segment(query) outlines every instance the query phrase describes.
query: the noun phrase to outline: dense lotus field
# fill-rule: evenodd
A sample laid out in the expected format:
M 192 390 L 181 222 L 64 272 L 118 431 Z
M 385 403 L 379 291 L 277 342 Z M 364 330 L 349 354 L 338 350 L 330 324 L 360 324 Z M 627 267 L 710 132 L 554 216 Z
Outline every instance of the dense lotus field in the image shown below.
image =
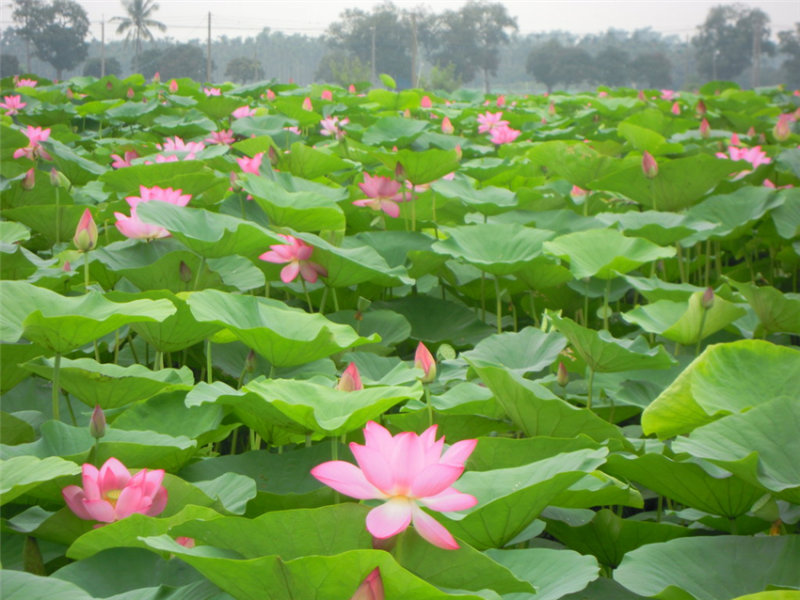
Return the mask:
M 461 91 L 448 96 L 414 90 L 344 88 L 267 83 L 213 88 L 188 80 L 147 82 L 139 75 L 126 79 L 2 80 L 0 261 L 2 584 L 3 600 L 169 600 L 528 599 L 797 600 L 800 596 L 800 202 L 799 95 L 779 88 L 742 91 L 732 83 L 712 82 L 697 92 L 599 90 L 591 94 L 505 97 Z

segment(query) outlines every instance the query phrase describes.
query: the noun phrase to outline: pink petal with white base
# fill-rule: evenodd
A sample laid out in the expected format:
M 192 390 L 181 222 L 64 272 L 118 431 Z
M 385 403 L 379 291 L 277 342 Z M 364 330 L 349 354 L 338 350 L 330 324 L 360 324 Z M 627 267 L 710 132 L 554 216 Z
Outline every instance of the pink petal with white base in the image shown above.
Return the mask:
M 285 283 L 289 283 L 296 278 L 300 271 L 300 266 L 298 262 L 292 262 L 281 270 L 281 275 L 280 273 L 281 280 Z
M 461 548 L 447 529 L 432 517 L 424 512 L 417 506 L 413 506 L 412 510 L 414 527 L 423 538 L 432 544 L 443 549 L 454 550 Z
M 339 492 L 353 498 L 360 499 L 366 499 L 387 498 L 382 492 L 366 479 L 363 472 L 354 465 L 343 461 L 332 461 L 316 466 L 310 473 L 318 480 Z
M 116 514 L 114 509 L 108 501 L 104 500 L 100 500 L 92 501 L 84 500 L 84 507 L 89 514 L 91 519 L 103 522 L 110 523 L 116 521 Z
M 435 464 L 427 467 L 417 474 L 411 487 L 411 496 L 418 498 L 434 496 L 449 488 L 460 476 L 465 468 L 461 467 L 442 464 Z
M 373 535 L 378 538 L 383 539 L 390 537 L 406 529 L 411 522 L 412 516 L 412 504 L 407 498 L 401 497 L 393 498 L 382 505 L 374 509 L 367 515 L 366 524 L 367 530 Z
M 477 504 L 477 500 L 474 496 L 460 492 L 451 487 L 434 496 L 418 499 L 415 501 L 426 507 L 439 512 L 452 512 L 464 510 L 471 508 Z

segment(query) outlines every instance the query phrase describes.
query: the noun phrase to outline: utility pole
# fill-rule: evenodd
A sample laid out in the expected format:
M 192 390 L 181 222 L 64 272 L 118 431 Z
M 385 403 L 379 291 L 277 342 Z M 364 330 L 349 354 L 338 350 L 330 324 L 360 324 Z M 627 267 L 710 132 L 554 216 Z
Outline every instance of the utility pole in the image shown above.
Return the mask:
M 104 19 L 104 15 L 103 13 L 101 24 L 101 78 L 105 77 L 105 29 L 104 27 L 105 23 Z
M 411 67 L 411 89 L 417 88 L 417 72 L 418 50 L 417 28 L 416 19 L 416 14 L 412 12 L 411 16 L 412 32 L 412 44 Z
M 371 50 L 371 80 L 374 85 L 377 79 L 376 76 L 376 29 L 374 24 L 372 27 Z
M 211 43 L 211 13 L 209 10 L 208 17 L 208 27 L 207 50 L 207 60 L 206 79 L 208 83 L 211 83 L 212 73 Z

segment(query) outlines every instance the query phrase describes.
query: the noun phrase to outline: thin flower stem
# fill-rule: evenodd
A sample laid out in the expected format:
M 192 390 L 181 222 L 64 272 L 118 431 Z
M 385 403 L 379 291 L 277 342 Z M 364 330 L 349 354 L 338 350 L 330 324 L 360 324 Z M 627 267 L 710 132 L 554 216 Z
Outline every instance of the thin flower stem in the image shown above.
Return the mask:
M 205 257 L 202 257 L 196 273 L 195 278 L 192 289 L 193 291 L 197 290 L 201 275 L 205 267 Z
M 60 224 L 61 218 L 60 199 L 59 188 L 57 185 L 55 188 L 56 204 L 56 217 L 55 221 L 56 227 L 56 244 L 60 244 Z
M 496 307 L 497 331 L 498 334 L 502 333 L 502 311 L 501 292 L 500 288 L 499 277 L 495 276 Z
M 309 293 L 308 292 L 306 284 L 304 279 L 301 276 L 301 281 L 303 290 L 306 298 L 309 313 L 313 313 L 314 312 Z
M 128 337 L 127 335 L 128 344 L 130 347 L 132 356 L 136 364 L 140 364 L 133 340 L 132 334 L 129 332 Z
M 89 265 L 89 250 L 84 253 L 85 257 L 84 276 L 85 292 L 88 294 L 90 290 L 89 288 L 90 284 Z
M 329 287 L 326 285 L 323 291 L 322 299 L 321 300 L 319 310 L 319 314 L 324 315 L 324 311 L 329 291 Z
M 590 375 L 588 381 L 587 409 L 590 411 L 592 410 L 593 388 L 593 383 L 595 372 L 594 370 L 590 368 Z
M 206 342 L 207 376 L 207 384 L 213 384 L 212 363 L 212 356 L 211 352 L 212 348 L 212 344 L 210 339 L 207 339 Z
M 708 311 L 704 306 L 702 310 L 701 322 L 699 327 L 698 338 L 696 346 L 696 356 L 699 356 L 700 352 L 701 344 L 703 337 L 703 333 Z
M 53 384 L 52 395 L 53 417 L 54 421 L 60 421 L 60 417 L 59 394 L 61 354 L 57 352 L 55 354 Z
M 411 205 L 411 231 L 415 233 L 416 221 L 416 201 L 414 195 L 414 186 L 412 182 L 411 193 L 411 197 L 410 201 Z
M 433 412 L 430 388 L 429 384 L 423 384 L 426 401 L 429 420 L 429 427 L 433 425 Z
M 95 438 L 94 453 L 93 459 L 93 463 L 96 468 L 100 468 L 99 459 L 99 438 Z
M 119 352 L 119 343 L 120 345 L 119 336 L 119 331 L 118 328 L 115 332 L 114 355 L 114 364 L 116 365 L 118 364 Z
M 609 332 L 609 301 L 611 285 L 611 279 L 606 280 L 606 285 L 604 297 L 604 315 L 603 313 L 604 321 L 604 330 Z

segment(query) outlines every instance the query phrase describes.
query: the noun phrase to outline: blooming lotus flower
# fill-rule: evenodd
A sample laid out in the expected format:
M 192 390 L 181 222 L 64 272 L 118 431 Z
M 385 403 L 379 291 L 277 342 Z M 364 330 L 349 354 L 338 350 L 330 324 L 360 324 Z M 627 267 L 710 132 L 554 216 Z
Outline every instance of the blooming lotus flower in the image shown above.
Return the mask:
M 752 148 L 737 148 L 733 146 L 728 146 L 728 155 L 720 152 L 716 154 L 717 158 L 736 160 L 741 160 L 749 162 L 755 169 L 764 164 L 768 164 L 772 162 L 767 156 L 765 152 L 761 150 L 761 146 L 756 146 Z M 734 180 L 739 179 L 753 171 L 746 170 L 737 174 Z
M 507 126 L 510 122 L 502 120 L 503 112 L 492 113 L 487 111 L 485 114 L 476 116 L 479 124 L 478 133 L 484 133 L 498 127 Z
M 763 183 L 764 187 L 767 187 L 773 189 L 790 189 L 794 187 L 792 184 L 788 184 L 783 186 L 775 186 L 777 185 L 768 179 L 765 179 Z
M 124 158 L 119 155 L 113 153 L 111 156 L 114 160 L 111 166 L 118 169 L 119 168 L 128 167 L 132 166 L 131 161 L 139 156 L 136 151 L 124 151 Z
M 8 109 L 6 115 L 13 115 L 18 114 L 21 109 L 27 105 L 26 103 L 21 101 L 21 96 L 17 95 L 13 96 L 4 96 L 4 102 L 0 104 L 0 108 Z
M 174 154 L 166 156 L 159 154 L 155 156 L 156 164 L 174 162 L 179 162 L 180 158 Z M 189 153 L 183 160 L 194 160 L 194 155 Z M 152 164 L 152 161 L 145 161 L 145 164 Z
M 369 422 L 364 429 L 365 445 L 351 443 L 350 448 L 359 466 L 343 461 L 329 461 L 312 469 L 311 474 L 320 481 L 343 494 L 362 500 L 375 499 L 387 500 L 384 504 L 371 510 L 366 519 L 367 530 L 378 539 L 386 539 L 403 531 L 412 523 L 419 534 L 430 543 L 445 549 L 459 549 L 458 544 L 448 530 L 420 508 L 425 507 L 438 512 L 464 510 L 475 506 L 477 499 L 473 496 L 459 492 L 451 486 L 464 471 L 464 464 L 476 446 L 478 440 L 464 440 L 453 445 L 442 455 L 444 439 L 435 440 L 437 426 L 432 426 L 420 435 L 412 432 L 404 432 L 394 436 L 376 422 Z
M 385 600 L 385 593 L 380 573 L 380 569 L 377 566 L 360 585 L 350 600 Z
M 306 97 L 303 102 L 302 104 L 302 108 L 307 111 L 312 111 L 313 109 L 312 101 L 311 101 L 310 97 Z
M 332 91 L 328 90 L 324 90 L 321 95 L 321 99 L 327 101 L 332 101 L 333 99 Z
M 268 89 L 266 93 L 266 97 L 268 101 L 273 102 L 276 98 L 276 94 L 270 89 Z
M 414 367 L 423 371 L 424 375 L 420 380 L 424 383 L 430 383 L 434 381 L 436 376 L 436 362 L 434 357 L 423 343 L 419 341 L 415 354 L 415 360 Z
M 187 152 L 190 154 L 185 158 L 192 161 L 195 157 L 193 153 L 201 151 L 206 147 L 202 142 L 186 142 L 181 138 L 177 136 L 173 138 L 166 138 L 163 147 L 160 143 L 155 146 L 164 151 Z
M 51 129 L 44 129 L 37 127 L 27 126 L 27 130 L 22 131 L 29 138 L 29 142 L 28 146 L 16 150 L 13 155 L 15 159 L 24 156 L 34 161 L 39 156 L 46 160 L 52 160 L 51 156 L 41 147 L 40 142 L 45 141 L 49 138 Z
M 521 133 L 521 131 L 512 129 L 507 126 L 491 129 L 491 142 L 498 145 L 513 142 Z
M 167 202 L 182 207 L 186 206 L 191 199 L 191 195 L 183 194 L 181 189 L 175 190 L 171 188 L 162 189 L 158 185 L 151 188 L 140 186 L 140 197 L 125 197 L 131 209 L 130 217 L 118 212 L 114 213 L 117 220 L 115 224 L 119 231 L 128 238 L 150 240 L 167 237 L 171 235 L 167 230 L 161 227 L 144 223 L 136 216 L 136 208 L 139 204 L 154 201 Z
M 31 79 L 25 78 L 23 79 L 15 79 L 15 87 L 36 87 L 39 81 Z
M 232 116 L 237 119 L 253 116 L 256 114 L 256 109 L 252 109 L 248 106 L 243 106 L 233 111 Z
M 450 135 L 454 132 L 454 127 L 448 117 L 444 117 L 444 118 L 441 124 L 441 129 L 443 134 Z
M 322 136 L 333 136 L 337 139 L 342 139 L 346 133 L 342 130 L 338 126 L 343 126 L 349 123 L 349 119 L 345 118 L 340 121 L 338 117 L 334 116 L 332 117 L 325 118 L 320 121 L 322 128 L 320 132 Z
M 260 171 L 262 160 L 264 153 L 262 152 L 257 154 L 251 158 L 246 157 L 236 158 L 238 164 L 244 173 L 248 173 L 258 175 Z
M 358 391 L 363 389 L 363 386 L 358 369 L 355 363 L 351 362 L 345 370 L 338 382 L 337 387 L 338 391 Z
M 314 284 L 320 275 L 327 276 L 327 270 L 319 264 L 310 261 L 314 248 L 301 240 L 290 235 L 279 234 L 288 244 L 271 245 L 269 251 L 259 256 L 259 259 L 276 264 L 290 263 L 281 270 L 281 278 L 284 283 L 288 283 L 294 280 L 299 273 L 304 280 Z
M 88 252 L 96 247 L 98 239 L 98 230 L 92 216 L 91 212 L 87 207 L 84 211 L 77 227 L 73 240 L 76 247 L 80 252 Z
M 221 130 L 221 131 L 210 132 L 210 137 L 205 139 L 204 141 L 210 144 L 229 145 L 233 144 L 235 141 L 235 137 L 232 130 Z
M 575 185 L 574 184 L 570 192 L 570 196 L 572 197 L 573 201 L 583 201 L 589 193 L 589 191 L 582 189 Z
M 598 97 L 601 98 L 608 97 L 608 93 L 604 91 L 602 91 L 598 93 Z
M 668 100 L 674 100 L 678 95 L 672 90 L 664 89 L 662 90 L 661 91 L 661 99 Z
M 120 461 L 113 457 L 108 459 L 99 471 L 92 464 L 83 464 L 82 469 L 83 488 L 72 484 L 62 490 L 62 494 L 69 508 L 81 519 L 111 523 L 125 518 L 135 513 L 151 516 L 157 516 L 165 509 L 168 499 L 167 491 L 162 484 L 164 473 L 162 469 L 149 471 L 144 468 L 133 477 Z
M 680 106 L 678 102 L 674 102 L 671 108 L 671 113 L 675 115 L 679 115 L 681 114 L 681 110 Z
M 168 90 L 169 88 L 170 93 L 174 94 L 178 91 L 179 87 L 178 82 L 174 79 L 172 79 L 169 84 Z
M 427 109 L 432 107 L 432 103 L 430 97 L 426 95 L 424 95 L 421 99 L 421 105 L 420 103 L 421 108 Z
M 371 176 L 365 172 L 364 177 L 364 182 L 357 185 L 368 198 L 354 201 L 353 204 L 357 206 L 365 206 L 377 211 L 381 210 L 388 215 L 394 218 L 400 217 L 400 209 L 398 203 L 406 200 L 400 192 L 400 183 L 387 177 L 377 176 Z
M 216 96 L 221 96 L 221 90 L 218 88 L 210 87 L 212 88 L 203 88 L 203 91 L 207 97 Z
M 773 136 L 777 141 L 782 142 L 788 140 L 791 135 L 791 123 L 796 120 L 794 116 L 791 112 L 786 114 L 781 114 L 773 130 Z

